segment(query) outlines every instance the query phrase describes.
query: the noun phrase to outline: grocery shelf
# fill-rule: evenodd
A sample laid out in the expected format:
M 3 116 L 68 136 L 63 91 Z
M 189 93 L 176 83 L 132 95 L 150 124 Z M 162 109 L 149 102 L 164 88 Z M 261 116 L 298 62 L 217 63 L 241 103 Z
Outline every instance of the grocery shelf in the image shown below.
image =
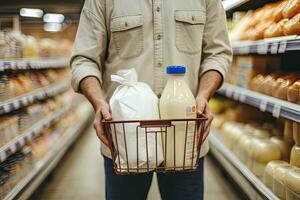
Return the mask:
M 262 55 L 273 54 L 282 54 L 286 52 L 293 51 L 299 51 L 300 49 L 300 36 L 294 35 L 290 36 L 288 36 L 278 37 L 260 40 L 254 41 L 243 41 L 235 42 L 232 44 L 233 50 L 234 55 L 239 55 L 258 54 Z
M 18 183 L 6 196 L 3 200 L 9 200 L 16 199 L 21 200 L 28 199 L 32 193 L 33 193 L 59 162 L 68 149 L 74 142 L 80 134 L 89 123 L 91 120 L 91 112 L 86 110 L 85 114 L 80 121 L 80 123 L 76 123 L 75 125 L 70 127 L 64 134 L 65 136 L 63 140 L 59 143 L 55 144 L 51 151 L 45 158 L 41 160 L 36 163 L 35 168 L 29 173 L 20 181 Z
M 53 59 L 35 59 L 29 60 L 24 59 L 16 60 L 0 60 L 0 73 L 1 71 L 10 70 L 20 70 L 35 69 L 39 69 L 58 68 L 67 67 L 68 65 L 69 59 L 65 58 L 60 58 L 56 59 L 52 58 Z
M 7 159 L 7 158 L 18 150 L 22 147 L 23 147 L 26 142 L 30 141 L 36 137 L 45 127 L 49 127 L 52 124 L 59 118 L 65 114 L 76 105 L 71 105 L 63 108 L 47 116 L 34 124 L 34 125 L 27 129 L 17 137 L 10 142 L 4 146 L 0 148 L 0 162 L 2 162 Z
M 241 162 L 218 138 L 215 134 L 216 134 L 217 130 L 213 130 L 209 137 L 209 140 L 211 152 L 222 165 L 225 169 L 244 191 L 251 200 L 265 199 L 272 200 L 279 200 L 279 198 L 270 190 L 266 187 L 262 181 L 258 178 L 248 169 L 246 165 Z
M 61 82 L 63 83 L 58 83 L 38 89 L 35 90 L 29 93 L 27 93 L 23 95 L 0 102 L 0 115 L 3 114 L 8 113 L 12 111 L 28 105 L 32 103 L 37 100 L 42 100 L 60 93 L 70 88 L 70 83 L 68 82 Z
M 266 95 L 256 92 L 227 83 L 223 83 L 225 84 L 217 91 L 217 93 L 227 97 L 255 107 L 260 109 L 261 111 L 266 112 L 266 111 L 272 113 L 274 117 L 283 117 L 300 123 L 300 105 L 292 103 L 279 99 Z

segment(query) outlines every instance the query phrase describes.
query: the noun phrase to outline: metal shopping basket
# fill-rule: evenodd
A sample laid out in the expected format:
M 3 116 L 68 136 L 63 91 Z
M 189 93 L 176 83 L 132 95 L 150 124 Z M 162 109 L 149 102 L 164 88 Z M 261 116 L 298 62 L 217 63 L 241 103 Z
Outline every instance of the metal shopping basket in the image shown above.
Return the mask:
M 111 153 L 114 164 L 114 169 L 115 173 L 120 175 L 155 172 L 184 172 L 196 170 L 198 166 L 199 156 L 203 139 L 204 126 L 207 118 L 202 116 L 194 119 L 153 120 L 121 121 L 103 121 L 103 125 L 111 146 Z

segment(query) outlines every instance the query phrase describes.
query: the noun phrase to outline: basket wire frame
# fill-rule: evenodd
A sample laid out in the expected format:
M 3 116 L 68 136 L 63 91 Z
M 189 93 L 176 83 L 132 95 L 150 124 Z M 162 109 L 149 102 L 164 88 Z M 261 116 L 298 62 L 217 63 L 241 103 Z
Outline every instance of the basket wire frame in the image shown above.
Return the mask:
M 122 175 L 156 172 L 182 172 L 195 171 L 198 166 L 198 162 L 202 144 L 205 125 L 207 118 L 202 116 L 194 119 L 182 119 L 160 120 L 147 120 L 125 121 L 103 121 L 104 132 L 107 134 L 111 149 L 111 153 L 114 165 L 115 174 Z M 176 131 L 181 125 L 185 125 L 184 142 L 184 146 L 183 161 L 181 166 L 176 165 L 176 160 L 178 157 L 176 156 Z M 144 135 L 145 144 L 146 154 L 146 164 L 142 167 L 138 166 L 140 161 L 139 154 L 142 143 L 140 139 L 143 133 Z M 149 160 L 149 137 L 154 133 L 155 156 L 155 160 Z M 129 157 L 133 158 L 129 153 L 129 148 L 131 149 L 136 148 L 136 165 L 132 167 L 130 166 Z M 129 147 L 128 134 L 135 134 L 136 147 Z M 192 157 L 190 163 L 187 163 L 187 149 L 192 146 Z M 192 144 L 188 143 L 189 130 L 193 124 L 193 138 Z M 162 163 L 159 163 L 158 156 L 159 148 L 162 148 L 163 158 Z M 136 126 L 135 133 L 126 130 L 126 126 L 130 126 Z M 172 145 L 172 151 L 168 152 L 171 148 L 168 149 L 168 137 L 171 137 Z M 169 153 L 171 153 L 173 162 L 171 167 L 167 160 Z M 120 144 L 123 144 L 125 152 L 122 156 L 120 154 Z M 125 157 L 125 161 L 126 167 L 122 166 L 121 157 Z M 155 163 L 155 166 L 150 166 L 149 162 Z M 117 127 L 119 127 L 119 132 L 117 131 Z M 177 133 L 178 134 L 184 134 L 182 133 Z M 161 142 L 161 145 L 158 143 Z

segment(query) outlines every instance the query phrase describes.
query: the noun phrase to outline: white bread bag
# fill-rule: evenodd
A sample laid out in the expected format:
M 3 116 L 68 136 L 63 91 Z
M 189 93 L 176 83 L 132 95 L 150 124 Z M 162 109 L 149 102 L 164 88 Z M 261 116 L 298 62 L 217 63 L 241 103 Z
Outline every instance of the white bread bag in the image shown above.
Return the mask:
M 120 84 L 114 92 L 110 100 L 110 105 L 112 113 L 112 117 L 114 121 L 143 120 L 159 120 L 158 98 L 147 84 L 138 81 L 137 71 L 133 68 L 128 70 L 121 70 L 117 72 L 117 75 L 111 75 L 111 80 Z M 162 163 L 163 157 L 161 142 L 161 135 L 157 134 L 157 141 L 158 147 L 156 148 L 156 142 L 155 133 L 149 133 L 146 139 L 145 129 L 143 128 L 138 128 L 138 138 L 137 135 L 137 129 L 138 123 L 133 123 L 129 124 L 125 124 L 125 135 L 122 124 L 116 124 L 115 131 L 112 127 L 112 136 L 114 145 L 119 153 L 119 157 L 117 156 L 115 161 L 119 172 L 127 172 L 125 171 L 135 172 L 137 167 L 144 169 L 138 171 L 140 172 L 147 171 L 148 168 L 154 168 Z M 138 167 L 137 164 L 137 155 L 138 157 Z M 147 166 L 147 159 L 149 164 Z M 147 146 L 146 144 L 146 140 L 147 138 Z M 127 147 L 127 153 L 126 150 L 126 145 Z

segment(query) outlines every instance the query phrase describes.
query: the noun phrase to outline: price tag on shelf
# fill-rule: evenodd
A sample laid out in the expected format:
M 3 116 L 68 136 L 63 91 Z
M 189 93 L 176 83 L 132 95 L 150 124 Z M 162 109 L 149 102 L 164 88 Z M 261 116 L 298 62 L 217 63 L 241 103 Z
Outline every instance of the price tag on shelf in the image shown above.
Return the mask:
M 271 54 L 277 54 L 278 50 L 278 48 L 279 44 L 276 42 L 275 42 L 271 44 L 270 50 Z
M 239 93 L 236 93 L 236 91 L 233 95 L 233 99 L 237 101 L 239 100 L 239 95 L 240 97 Z
M 263 54 L 264 55 L 268 53 L 269 44 L 267 43 L 263 44 L 258 44 L 257 47 L 257 53 L 259 54 Z
M 250 52 L 250 46 L 243 46 L 245 47 L 240 47 L 239 49 L 239 53 L 242 54 L 249 54 Z
M 10 146 L 11 153 L 12 153 L 16 152 L 17 148 L 17 144 L 15 143 Z
M 5 112 L 9 112 L 10 110 L 10 104 L 5 104 L 3 107 Z
M 231 98 L 233 93 L 233 90 L 229 88 L 227 88 L 225 92 L 226 97 Z
M 278 53 L 285 53 L 287 45 L 287 41 L 281 41 L 278 49 Z
M 239 97 L 240 102 L 245 103 L 246 101 L 246 96 L 242 94 L 240 94 L 240 99 Z
M 267 108 L 267 101 L 263 100 L 262 100 L 261 101 L 259 108 L 262 112 L 265 112 Z
M 275 104 L 273 110 L 272 114 L 273 116 L 274 117 L 279 118 L 280 117 L 281 105 L 277 104 Z
M 14 109 L 18 109 L 20 107 L 20 103 L 19 100 L 17 100 L 13 102 L 13 105 Z

